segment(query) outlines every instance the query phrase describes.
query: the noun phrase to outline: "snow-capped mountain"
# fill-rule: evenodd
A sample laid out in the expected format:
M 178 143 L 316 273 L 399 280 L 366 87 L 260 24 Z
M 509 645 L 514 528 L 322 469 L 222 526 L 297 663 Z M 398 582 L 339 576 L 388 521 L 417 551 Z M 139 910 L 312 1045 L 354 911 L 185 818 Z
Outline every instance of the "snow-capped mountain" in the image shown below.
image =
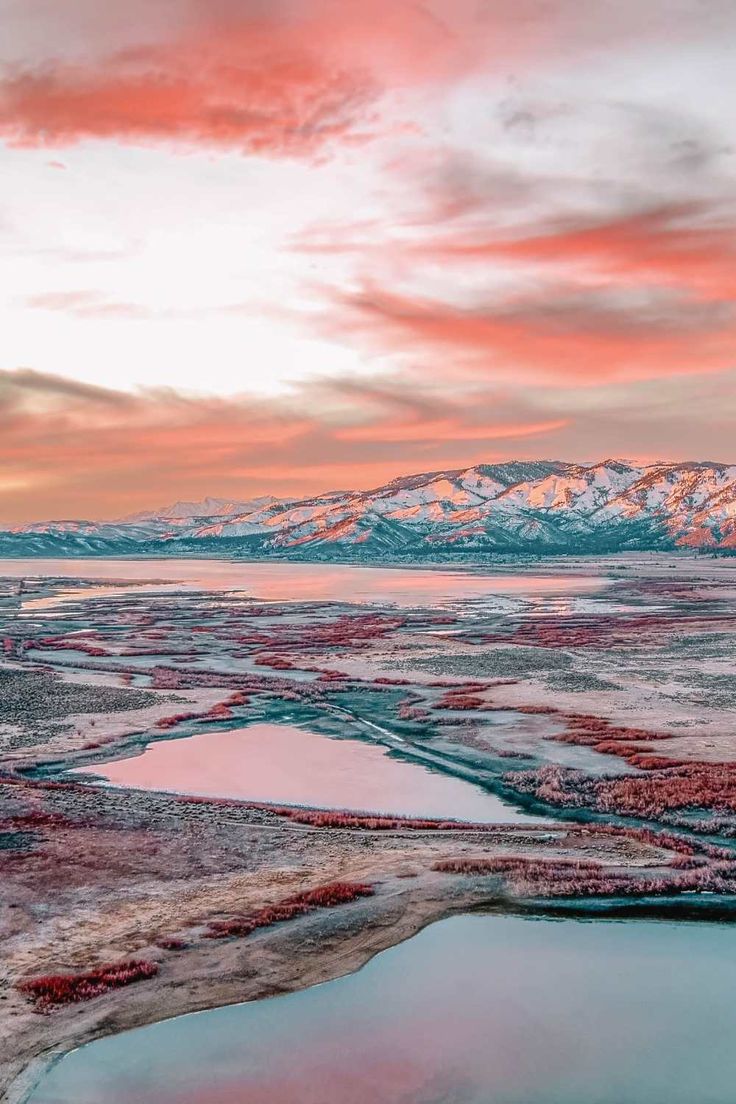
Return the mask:
M 162 507 L 157 510 L 139 512 L 128 516 L 124 521 L 133 523 L 155 521 L 166 519 L 176 521 L 182 520 L 187 521 L 202 517 L 224 517 L 243 513 L 269 503 L 277 501 L 273 496 L 263 496 L 247 500 L 237 500 L 207 497 L 200 501 L 179 501 L 170 506 Z
M 170 553 L 220 551 L 245 555 L 272 555 L 317 558 L 394 555 L 410 558 L 466 552 L 584 552 L 667 548 L 736 549 L 736 466 L 699 462 L 640 465 L 620 460 L 607 460 L 592 465 L 552 461 L 519 461 L 407 476 L 370 490 L 333 492 L 300 500 L 266 496 L 240 501 L 209 498 L 134 515 L 118 522 L 57 521 L 33 524 L 0 531 L 0 555 L 105 554 L 128 551 Z

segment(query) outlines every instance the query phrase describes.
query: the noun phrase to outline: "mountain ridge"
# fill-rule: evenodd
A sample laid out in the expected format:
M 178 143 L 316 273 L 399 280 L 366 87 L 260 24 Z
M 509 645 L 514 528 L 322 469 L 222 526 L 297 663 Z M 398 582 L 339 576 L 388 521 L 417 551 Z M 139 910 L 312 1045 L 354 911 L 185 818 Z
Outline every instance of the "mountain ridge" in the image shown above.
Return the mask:
M 699 461 L 640 463 L 615 458 L 585 464 L 558 460 L 514 461 L 408 474 L 373 488 L 282 498 L 266 495 L 248 498 L 209 498 L 136 513 L 112 522 L 63 520 L 0 528 L 0 555 L 108 555 L 134 552 L 172 555 L 224 551 L 230 554 L 303 558 L 379 558 L 391 553 L 418 559 L 437 554 L 524 553 L 562 553 L 683 548 L 736 551 L 736 465 Z

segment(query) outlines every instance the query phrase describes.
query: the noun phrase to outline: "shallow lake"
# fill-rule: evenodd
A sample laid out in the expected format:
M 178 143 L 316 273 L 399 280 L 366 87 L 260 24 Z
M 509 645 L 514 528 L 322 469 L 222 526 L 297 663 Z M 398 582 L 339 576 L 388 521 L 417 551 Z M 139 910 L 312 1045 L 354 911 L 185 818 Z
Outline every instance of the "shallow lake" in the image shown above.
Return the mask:
M 432 1104 L 733 1104 L 736 1081 L 736 929 L 726 926 L 648 921 L 596 922 L 536 920 L 494 916 L 456 917 L 434 925 L 406 943 L 381 954 L 357 973 L 299 993 L 178 1018 L 90 1044 L 64 1058 L 33 1093 L 32 1104 Z
M 150 743 L 141 755 L 73 772 L 100 774 L 113 784 L 182 793 L 289 804 L 504 823 L 536 821 L 541 818 L 529 816 L 476 785 L 389 754 L 385 746 L 356 739 L 334 739 L 295 725 L 262 723 L 245 727 Z
M 87 559 L 0 559 L 0 575 L 17 578 L 92 579 L 105 583 L 125 582 L 139 584 L 134 591 L 166 593 L 181 590 L 238 591 L 260 599 L 276 601 L 314 601 L 381 602 L 406 606 L 435 605 L 458 599 L 496 595 L 523 597 L 528 595 L 579 594 L 598 590 L 607 584 L 604 576 L 559 573 L 546 575 L 520 572 L 489 574 L 445 570 L 378 568 L 341 565 L 276 562 L 240 562 L 198 559 L 150 559 L 146 560 L 93 558 Z M 48 598 L 26 598 L 24 609 L 44 608 L 86 597 L 103 597 L 131 591 L 108 585 L 75 590 Z

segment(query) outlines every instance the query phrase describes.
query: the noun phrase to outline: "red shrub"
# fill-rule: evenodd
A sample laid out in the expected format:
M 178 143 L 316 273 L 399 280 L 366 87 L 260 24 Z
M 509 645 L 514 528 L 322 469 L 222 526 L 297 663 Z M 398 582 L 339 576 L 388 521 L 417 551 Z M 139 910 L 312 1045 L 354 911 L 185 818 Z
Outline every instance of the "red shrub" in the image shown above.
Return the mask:
M 212 722 L 232 718 L 232 711 L 227 704 L 223 702 L 219 702 L 212 706 L 202 718 L 203 722 Z
M 210 922 L 206 938 L 245 937 L 257 929 L 271 926 L 317 909 L 328 908 L 354 901 L 362 897 L 372 896 L 374 892 L 373 887 L 365 883 L 335 882 L 296 895 L 274 905 L 262 907 L 251 914 L 226 920 Z
M 74 974 L 44 975 L 18 984 L 17 988 L 34 1002 L 37 1011 L 46 1012 L 55 1007 L 91 999 L 113 989 L 155 976 L 158 972 L 158 964 L 144 960 L 130 960 L 119 963 L 104 965 L 86 973 Z
M 621 870 L 613 870 L 588 860 L 544 860 L 521 858 L 490 857 L 447 860 L 436 863 L 433 869 L 443 872 L 473 874 L 503 874 L 512 882 L 515 892 L 526 896 L 566 897 L 667 895 L 696 892 L 733 893 L 736 888 L 736 864 L 732 861 L 700 864 L 691 859 L 675 861 L 652 877 Z
M 60 813 L 38 809 L 33 809 L 25 813 L 11 816 L 6 819 L 6 823 L 18 829 L 28 828 L 32 829 L 48 827 L 65 828 L 78 826 L 79 822 L 72 821 Z
M 400 702 L 397 708 L 397 718 L 401 720 L 416 721 L 427 720 L 430 716 L 429 712 L 425 709 L 419 708 L 409 700 Z
M 452 692 L 446 694 L 435 703 L 433 708 L 437 709 L 471 711 L 487 709 L 488 707 L 484 699 L 467 694 L 460 694 L 456 692 Z
M 255 665 L 268 667 L 275 670 L 287 670 L 292 669 L 295 665 L 290 661 L 280 656 L 274 656 L 266 655 L 257 657 L 253 660 Z
M 155 727 L 159 729 L 169 729 L 175 727 L 179 724 L 186 721 L 200 718 L 203 714 L 198 714 L 194 712 L 186 712 L 160 718 L 155 724 Z
M 288 806 L 278 806 L 260 805 L 263 809 L 296 822 L 320 828 L 375 830 L 429 830 L 488 831 L 494 827 L 488 824 L 435 819 L 364 814 L 335 810 L 319 810 Z
M 98 645 L 91 644 L 79 637 L 70 638 L 54 637 L 48 637 L 26 642 L 32 647 L 47 650 L 70 650 L 79 651 L 93 657 L 104 656 L 108 654 L 106 650 Z
M 656 820 L 666 817 L 671 811 L 700 809 L 723 814 L 736 814 L 736 763 L 682 763 L 672 766 L 670 760 L 663 760 L 665 767 L 657 768 L 649 761 L 646 774 L 603 777 L 592 777 L 580 771 L 566 770 L 553 766 L 506 775 L 504 780 L 521 792 L 533 795 L 543 801 L 565 807 L 588 808 L 605 813 L 611 812 Z
M 226 705 L 233 707 L 238 706 L 247 705 L 249 701 L 248 696 L 242 691 L 235 691 L 227 700 Z
M 556 859 L 545 860 L 516 857 L 494 856 L 496 857 L 462 858 L 443 860 L 434 864 L 432 869 L 440 872 L 478 874 L 534 872 L 550 876 L 561 872 L 568 876 L 575 873 L 597 871 L 605 869 L 600 863 L 592 860 Z

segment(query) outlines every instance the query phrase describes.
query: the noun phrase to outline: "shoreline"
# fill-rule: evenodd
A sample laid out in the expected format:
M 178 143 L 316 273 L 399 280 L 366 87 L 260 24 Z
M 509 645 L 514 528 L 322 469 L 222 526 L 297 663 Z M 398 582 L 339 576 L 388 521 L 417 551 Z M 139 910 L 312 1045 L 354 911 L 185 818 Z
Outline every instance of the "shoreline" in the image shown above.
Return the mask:
M 573 632 L 598 618 L 611 633 L 621 604 L 622 637 L 616 652 L 559 640 L 553 649 L 514 647 L 519 612 L 469 607 L 460 644 L 424 613 L 397 625 L 374 614 L 364 638 L 361 619 L 347 620 L 339 601 L 276 603 L 265 619 L 249 600 L 203 607 L 172 599 L 155 606 L 134 594 L 122 609 L 104 602 L 76 608 L 72 616 L 36 609 L 17 623 L 6 651 L 7 682 L 20 687 L 6 721 L 15 728 L 0 759 L 4 824 L 0 876 L 4 879 L 0 1102 L 23 1104 L 53 1062 L 86 1042 L 174 1017 L 304 989 L 356 971 L 374 956 L 448 916 L 479 911 L 590 919 L 650 917 L 731 923 L 736 914 L 735 880 L 712 893 L 707 840 L 691 837 L 698 861 L 678 864 L 677 831 L 585 807 L 552 807 L 519 790 L 511 804 L 539 815 L 539 823 L 463 824 L 448 832 L 422 822 L 380 830 L 362 823 L 331 825 L 291 818 L 268 803 L 113 786 L 59 777 L 63 769 L 141 754 L 148 742 L 192 734 L 178 722 L 246 724 L 298 708 L 326 717 L 406 739 L 406 756 L 501 795 L 515 758 L 546 762 L 547 741 L 555 754 L 560 735 L 545 715 L 566 710 L 573 716 L 661 718 L 698 754 L 719 736 L 732 761 L 726 701 L 705 731 L 697 679 L 705 669 L 717 685 L 720 633 L 729 631 L 729 594 L 718 589 L 723 565 L 710 568 L 707 582 L 684 574 L 673 599 L 668 594 L 678 566 L 695 558 L 646 554 L 652 571 L 627 591 L 606 591 L 611 609 L 570 615 Z M 651 685 L 669 671 L 665 636 L 642 637 L 635 615 L 660 601 L 672 613 L 662 629 L 709 633 L 715 658 L 692 657 L 692 696 L 672 703 L 662 691 L 647 697 L 630 671 L 656 660 Z M 16 983 L 49 974 L 75 975 L 133 958 L 155 965 L 157 976 L 39 1016 Z M 220 939 L 212 931 L 337 881 L 373 885 L 373 896 Z M 26 654 L 24 641 L 57 637 L 74 654 L 72 629 L 104 644 L 102 661 Z M 573 898 L 585 878 L 556 898 L 553 874 L 524 877 L 524 864 L 597 869 L 598 886 Z M 617 684 L 586 687 L 583 697 L 553 673 L 575 669 L 609 678 L 624 660 Z M 552 602 L 527 623 L 555 623 L 558 607 Z M 597 557 L 598 574 L 611 585 L 613 558 Z M 523 573 L 546 570 L 538 562 L 497 565 Z M 511 732 L 493 723 L 507 712 L 520 714 Z M 288 658 L 262 675 L 257 658 Z M 566 572 L 578 572 L 586 557 L 565 557 Z M 615 558 L 635 570 L 643 555 Z M 417 719 L 397 713 L 400 704 L 416 707 Z M 316 675 L 307 681 L 289 674 L 293 669 Z M 236 691 L 247 698 L 227 712 Z M 589 764 L 576 750 L 571 761 Z
M 501 904 L 503 898 L 497 891 L 462 889 L 445 881 L 446 893 L 441 885 L 382 890 L 373 898 L 290 921 L 240 941 L 203 949 L 200 971 L 193 967 L 189 986 L 182 986 L 180 978 L 160 975 L 145 983 L 109 993 L 86 1005 L 74 1005 L 39 1018 L 40 1035 L 48 1034 L 44 1029 L 65 1014 L 68 1020 L 53 1046 L 31 1041 L 29 1052 L 0 1072 L 0 1104 L 24 1104 L 50 1068 L 69 1052 L 95 1040 L 181 1016 L 292 993 L 356 972 L 376 955 L 415 936 L 424 928 L 451 916 Z M 196 951 L 189 951 L 187 963 L 190 968 Z M 210 973 L 215 962 L 220 972 Z M 208 979 L 200 973 L 203 968 L 210 974 Z
M 354 972 L 377 953 L 406 940 L 427 925 L 454 914 L 480 910 L 541 911 L 540 906 L 512 897 L 499 875 L 449 875 L 433 870 L 436 862 L 469 854 L 577 859 L 593 857 L 625 876 L 646 869 L 666 871 L 672 855 L 662 847 L 617 836 L 601 836 L 560 820 L 538 825 L 500 825 L 451 831 L 402 828 L 387 830 L 315 828 L 285 821 L 265 806 L 185 800 L 163 793 L 71 784 L 52 785 L 24 780 L 7 788 L 42 799 L 51 816 L 64 819 L 46 838 L 44 862 L 64 888 L 48 888 L 20 863 L 10 867 L 9 896 L 13 897 L 12 871 L 21 879 L 16 900 L 47 901 L 56 915 L 11 939 L 6 957 L 11 980 L 5 1007 L 7 1032 L 0 1046 L 0 1102 L 23 1104 L 52 1061 L 88 1041 L 180 1015 L 290 992 Z M 140 956 L 160 965 L 155 977 L 40 1016 L 13 987 L 13 978 L 87 968 L 103 955 L 109 961 Z M 244 938 L 208 939 L 207 924 L 214 917 L 240 914 L 332 880 L 361 881 L 375 886 L 375 896 L 314 912 L 257 931 Z M 75 849 L 82 859 L 79 886 L 67 885 L 73 867 L 63 871 Z M 185 938 L 185 949 L 161 949 L 160 940 L 168 934 Z M 144 881 L 130 896 L 129 871 Z
M 530 919 L 606 921 L 647 919 L 698 923 L 727 922 L 714 901 L 715 915 L 708 915 L 712 903 L 695 906 L 681 900 L 633 900 L 621 906 L 611 901 L 522 901 L 506 894 L 496 878 L 493 887 L 479 885 L 477 877 L 444 884 L 450 892 L 438 892 L 438 886 L 427 880 L 406 891 L 393 886 L 375 897 L 321 914 L 312 914 L 263 931 L 237 947 L 232 944 L 216 948 L 215 958 L 220 960 L 221 972 L 207 980 L 212 992 L 204 995 L 195 982 L 187 989 L 178 978 L 156 976 L 144 987 L 113 991 L 95 1000 L 97 1007 L 72 1006 L 79 1013 L 54 1046 L 40 1048 L 0 1072 L 0 1104 L 25 1104 L 51 1068 L 74 1050 L 91 1042 L 179 1017 L 295 993 L 358 972 L 376 956 L 414 937 L 427 927 L 456 915 L 513 915 Z M 736 897 L 731 903 L 731 915 L 736 914 Z

